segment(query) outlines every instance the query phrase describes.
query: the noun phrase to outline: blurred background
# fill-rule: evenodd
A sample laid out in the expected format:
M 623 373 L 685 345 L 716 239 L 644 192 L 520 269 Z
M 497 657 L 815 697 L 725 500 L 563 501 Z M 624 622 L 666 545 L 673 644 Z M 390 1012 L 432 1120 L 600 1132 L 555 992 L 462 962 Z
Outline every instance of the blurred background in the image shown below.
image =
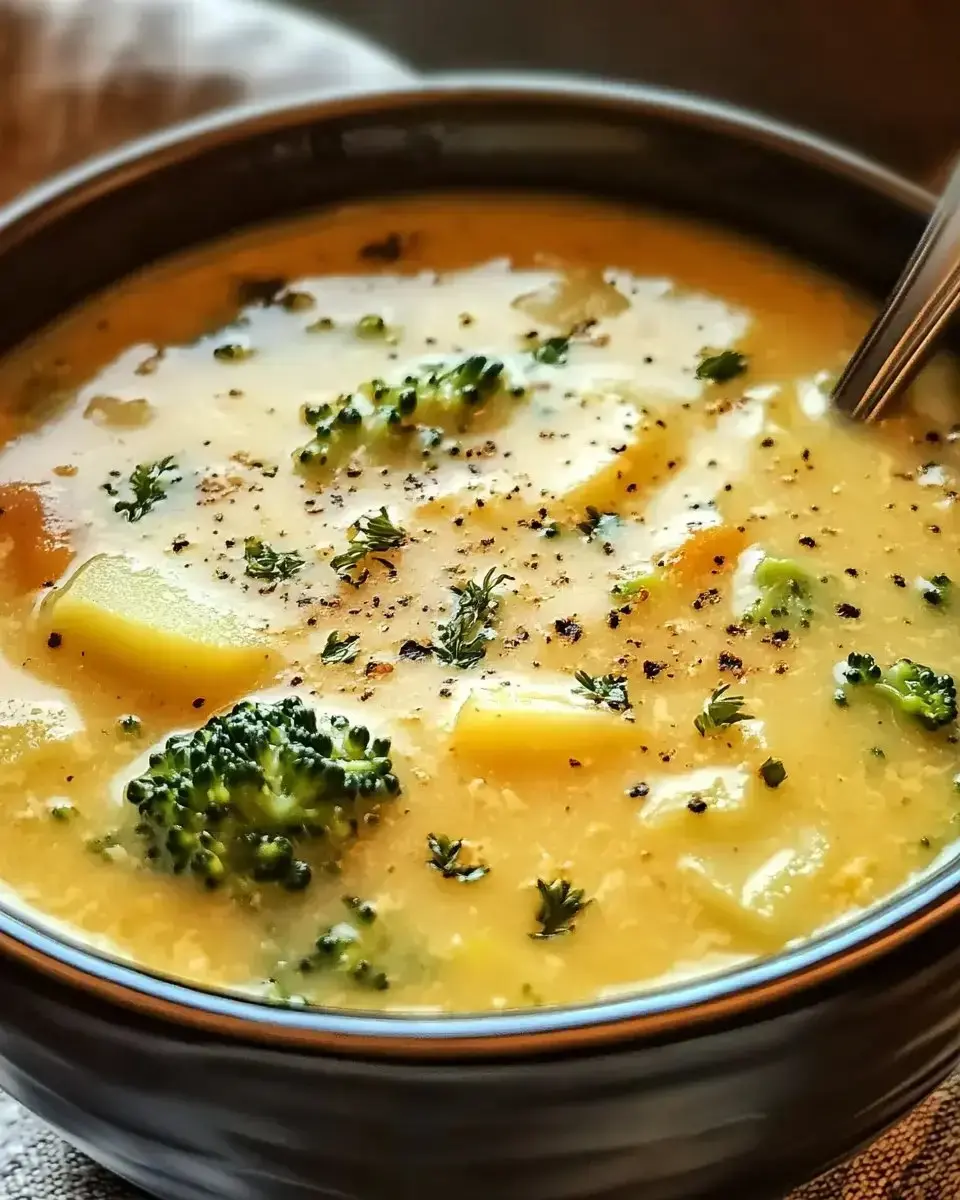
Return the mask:
M 391 84 L 414 72 L 488 68 L 567 71 L 657 83 L 726 99 L 822 131 L 935 187 L 960 141 L 960 91 L 955 82 L 956 47 L 960 41 L 960 4 L 955 0 L 681 0 L 336 0 L 275 4 L 267 0 L 0 0 L 0 199 L 9 197 L 33 180 L 124 139 L 237 100 L 346 83 Z

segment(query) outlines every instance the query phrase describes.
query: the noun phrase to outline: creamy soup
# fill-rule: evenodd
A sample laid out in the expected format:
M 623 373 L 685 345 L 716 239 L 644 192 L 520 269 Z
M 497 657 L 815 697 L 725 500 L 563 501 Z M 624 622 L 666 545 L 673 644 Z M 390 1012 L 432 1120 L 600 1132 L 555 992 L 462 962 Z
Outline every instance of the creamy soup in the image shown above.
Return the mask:
M 582 1001 L 720 969 L 779 949 L 883 898 L 946 851 L 958 832 L 955 672 L 960 669 L 956 414 L 950 369 L 927 374 L 908 411 L 876 427 L 854 427 L 828 411 L 829 386 L 869 321 L 870 307 L 834 281 L 772 251 L 690 223 L 572 200 L 449 197 L 391 200 L 311 217 L 151 269 L 92 301 L 0 366 L 0 710 L 1 878 L 17 900 L 111 952 L 164 973 L 296 1004 L 457 1011 Z

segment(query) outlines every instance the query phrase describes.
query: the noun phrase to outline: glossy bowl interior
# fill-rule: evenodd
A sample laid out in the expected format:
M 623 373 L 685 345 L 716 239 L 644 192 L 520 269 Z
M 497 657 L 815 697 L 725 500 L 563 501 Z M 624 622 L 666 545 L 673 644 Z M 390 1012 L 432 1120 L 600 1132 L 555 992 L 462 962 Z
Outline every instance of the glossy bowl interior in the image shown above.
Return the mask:
M 782 246 L 878 296 L 890 287 L 917 240 L 933 201 L 926 192 L 841 149 L 732 109 L 656 90 L 488 78 L 451 80 L 389 94 L 362 93 L 265 109 L 242 110 L 182 128 L 95 162 L 34 192 L 0 213 L 0 354 L 95 292 L 148 263 L 248 227 L 346 201 L 402 191 L 510 189 L 585 194 L 699 216 Z M 775 956 L 704 979 L 605 1002 L 507 1013 L 426 1017 L 288 1009 L 187 986 L 111 959 L 10 906 L 0 906 L 0 950 L 78 987 L 181 1023 L 283 1042 L 295 1041 L 357 1054 L 417 1055 L 537 1053 L 635 1037 L 657 1038 L 810 1002 L 815 992 L 837 991 L 848 977 L 955 913 L 960 903 L 960 863 L 949 861 L 866 914 Z

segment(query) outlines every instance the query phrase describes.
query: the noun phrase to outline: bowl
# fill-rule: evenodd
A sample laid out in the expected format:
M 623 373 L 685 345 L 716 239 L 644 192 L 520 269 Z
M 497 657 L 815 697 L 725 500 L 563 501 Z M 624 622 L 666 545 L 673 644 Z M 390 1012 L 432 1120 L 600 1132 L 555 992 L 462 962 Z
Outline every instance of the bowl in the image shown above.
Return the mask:
M 6 905 L 0 909 L 0 1084 L 103 1165 L 163 1200 L 337 1200 L 458 1195 L 463 1200 L 627 1200 L 773 1200 L 875 1138 L 943 1079 L 960 1055 L 960 866 L 948 862 L 862 917 L 766 960 L 717 976 L 625 998 L 573 1007 L 445 1017 L 402 1016 L 281 1008 L 187 986 L 112 959 Z M 390 191 L 511 188 L 589 194 L 700 215 L 786 247 L 879 295 L 891 285 L 917 240 L 933 201 L 923 190 L 836 146 L 734 109 L 663 91 L 561 80 L 458 77 L 389 93 L 355 93 L 230 112 L 135 145 L 55 180 L 0 213 L 0 351 L 11 348 L 80 300 L 150 261 L 257 223 Z

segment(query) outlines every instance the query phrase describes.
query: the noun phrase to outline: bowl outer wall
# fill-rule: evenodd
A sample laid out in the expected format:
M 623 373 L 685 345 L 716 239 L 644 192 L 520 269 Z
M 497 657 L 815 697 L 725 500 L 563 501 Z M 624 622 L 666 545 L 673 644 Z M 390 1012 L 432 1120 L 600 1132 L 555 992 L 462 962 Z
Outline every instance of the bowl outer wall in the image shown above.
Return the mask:
M 642 1184 L 644 1197 L 771 1196 L 877 1134 L 946 1073 L 958 1053 L 956 871 L 948 868 L 862 922 L 742 973 L 628 1001 L 508 1016 L 432 1021 L 276 1011 L 203 993 L 120 966 L 53 937 L 10 913 L 0 912 L 0 949 L 7 960 L 0 983 L 0 1081 L 104 1162 L 163 1196 L 292 1196 L 335 1194 L 378 1196 L 390 1163 L 394 1192 L 455 1170 L 466 1195 L 618 1196 Z M 461 80 L 383 97 L 363 95 L 203 122 L 94 164 L 31 194 L 0 217 L 0 350 L 17 343 L 73 304 L 146 262 L 250 224 L 385 190 L 503 187 L 588 192 L 707 215 L 774 240 L 877 292 L 888 288 L 915 240 L 930 202 L 924 192 L 853 156 L 727 108 L 638 88 Z M 379 1067 L 346 1056 L 388 1054 Z M 57 289 L 49 288 L 49 262 L 57 262 Z M 538 1061 L 497 1061 L 505 1055 L 538 1056 Z M 209 1178 L 193 1168 L 206 1155 Z

